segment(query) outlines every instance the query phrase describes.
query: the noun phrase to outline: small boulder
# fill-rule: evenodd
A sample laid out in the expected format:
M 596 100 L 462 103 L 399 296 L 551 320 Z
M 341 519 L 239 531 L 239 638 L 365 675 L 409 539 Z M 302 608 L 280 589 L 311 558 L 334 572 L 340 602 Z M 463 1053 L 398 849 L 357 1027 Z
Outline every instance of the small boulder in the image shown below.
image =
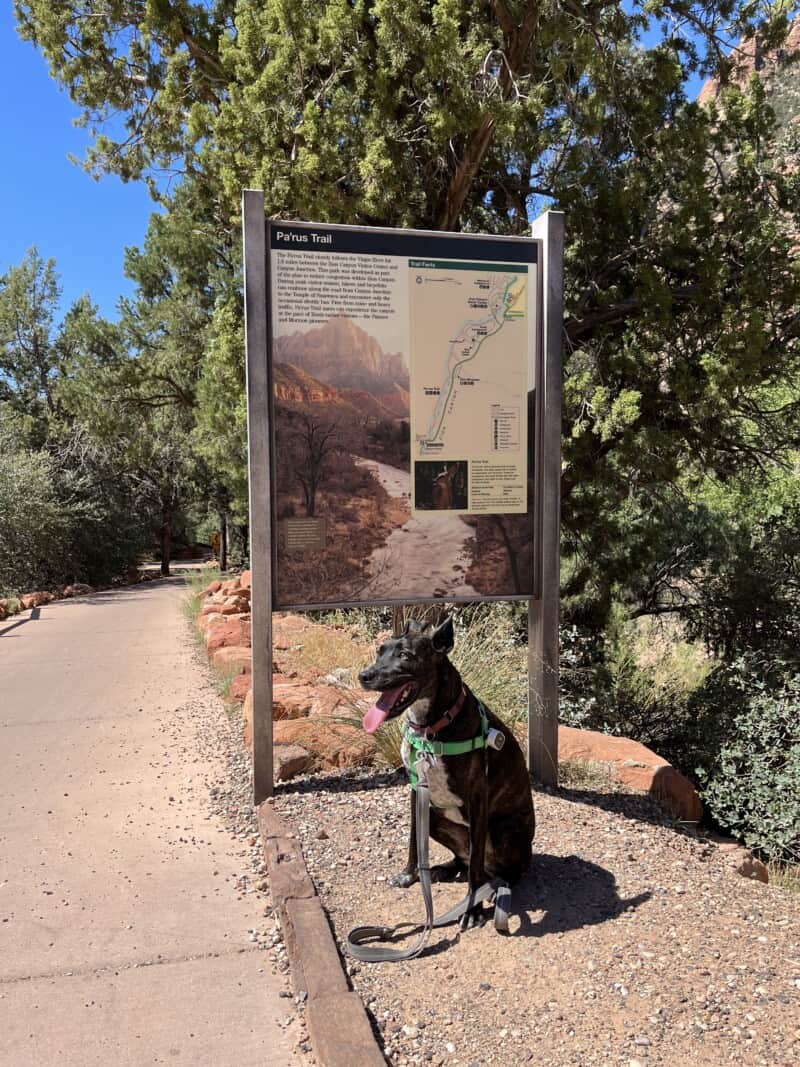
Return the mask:
M 242 589 L 247 589 L 248 591 L 251 587 L 251 570 L 244 570 L 239 577 L 239 583 Z
M 210 655 L 213 665 L 219 672 L 233 675 L 240 674 L 249 674 L 251 670 L 251 653 L 249 648 L 235 646 L 219 648 Z
M 283 683 L 273 682 L 273 706 L 275 719 L 293 719 L 311 716 L 329 718 L 336 713 L 343 701 L 342 693 L 331 687 L 303 684 L 300 679 Z
M 65 587 L 62 595 L 66 598 L 85 595 L 93 592 L 92 587 L 84 583 L 75 583 Z
M 274 776 L 277 781 L 287 781 L 307 770 L 312 764 L 312 755 L 299 745 L 289 744 L 276 744 L 273 749 L 274 755 Z
M 247 602 L 236 599 L 236 600 L 225 601 L 225 604 L 215 604 L 214 609 L 218 611 L 220 615 L 242 615 L 250 606 Z
M 220 613 L 220 609 L 223 605 L 223 602 L 215 597 L 211 597 L 201 608 L 199 614 L 200 618 L 207 615 L 215 613 Z
M 218 622 L 225 621 L 226 617 L 222 615 L 219 611 L 214 611 L 205 614 L 201 613 L 197 620 L 197 627 L 201 633 L 205 633 Z
M 19 599 L 20 610 L 28 610 L 48 604 L 57 598 L 52 593 L 45 591 L 39 591 L 21 596 Z
M 233 702 L 243 702 L 251 688 L 252 680 L 250 673 L 237 675 L 231 680 L 228 695 L 229 699 Z
M 299 745 L 311 755 L 312 759 L 309 769 L 329 769 L 368 765 L 373 761 L 376 749 L 374 738 L 360 730 L 341 724 L 314 719 L 302 718 L 291 720 L 275 721 L 273 728 L 273 737 L 275 744 Z
M 230 598 L 222 604 L 215 606 L 217 611 L 221 614 L 226 615 L 236 615 L 245 613 L 249 611 L 249 602 L 239 598 Z
M 249 616 L 238 615 L 230 616 L 220 615 L 216 616 L 220 622 L 209 626 L 206 632 L 206 648 L 209 653 L 224 647 L 250 647 L 251 640 Z
M 205 591 L 206 595 L 212 595 L 216 593 L 220 590 L 222 586 L 222 582 L 218 580 L 213 580 L 207 587 Z
M 640 743 L 626 738 L 607 735 L 596 731 L 558 726 L 559 761 L 584 761 L 609 764 L 616 779 L 634 789 L 648 793 L 677 819 L 688 822 L 698 822 L 702 816 L 702 805 L 697 791 L 692 783 L 665 760 Z
M 755 880 L 765 884 L 769 884 L 769 872 L 766 865 L 744 848 L 738 848 L 730 853 L 730 867 L 740 876 L 751 880 Z

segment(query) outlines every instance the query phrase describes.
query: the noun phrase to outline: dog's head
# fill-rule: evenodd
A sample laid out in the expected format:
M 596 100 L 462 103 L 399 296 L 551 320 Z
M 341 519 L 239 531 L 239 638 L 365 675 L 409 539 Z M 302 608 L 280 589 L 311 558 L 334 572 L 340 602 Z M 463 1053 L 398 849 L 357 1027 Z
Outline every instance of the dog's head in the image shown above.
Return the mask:
M 386 720 L 394 718 L 421 697 L 432 697 L 438 685 L 440 668 L 454 644 L 453 618 L 449 616 L 437 627 L 426 626 L 413 620 L 407 623 L 402 634 L 387 640 L 379 646 L 375 663 L 359 672 L 359 681 L 364 689 L 380 692 L 381 696 L 364 717 L 363 724 L 366 731 L 371 734 Z

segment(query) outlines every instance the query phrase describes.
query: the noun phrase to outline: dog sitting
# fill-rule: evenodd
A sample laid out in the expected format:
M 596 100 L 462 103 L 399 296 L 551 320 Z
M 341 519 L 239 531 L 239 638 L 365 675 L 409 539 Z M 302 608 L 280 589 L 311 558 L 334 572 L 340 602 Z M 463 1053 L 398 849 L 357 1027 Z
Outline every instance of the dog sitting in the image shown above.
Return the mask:
M 526 871 L 531 861 L 535 821 L 529 777 L 523 754 L 511 730 L 476 698 L 447 657 L 454 644 L 453 620 L 450 616 L 436 629 L 411 621 L 400 636 L 389 639 L 379 646 L 375 663 L 359 673 L 359 683 L 366 689 L 382 693 L 364 717 L 363 728 L 371 734 L 384 722 L 406 712 L 406 738 L 403 744 L 403 760 L 415 784 L 412 754 L 414 737 L 444 742 L 459 742 L 482 738 L 489 729 L 503 735 L 498 748 L 480 744 L 470 751 L 454 755 L 428 756 L 427 774 L 430 802 L 430 836 L 455 854 L 451 862 L 432 868 L 431 881 L 455 880 L 466 873 L 471 895 L 494 876 L 514 885 Z M 404 888 L 418 881 L 415 796 L 412 789 L 408 863 L 389 883 Z M 461 919 L 462 930 L 482 923 L 482 904 L 469 909 Z

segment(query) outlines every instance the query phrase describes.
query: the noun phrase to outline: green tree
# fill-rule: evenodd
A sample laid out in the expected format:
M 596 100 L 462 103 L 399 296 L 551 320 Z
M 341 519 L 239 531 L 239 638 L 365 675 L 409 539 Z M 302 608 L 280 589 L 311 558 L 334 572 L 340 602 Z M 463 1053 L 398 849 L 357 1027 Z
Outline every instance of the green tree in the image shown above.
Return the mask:
M 7 408 L 0 404 L 0 543 L 0 594 L 24 591 L 60 577 L 64 558 L 68 550 L 68 520 L 59 501 L 53 459 L 46 453 L 25 447 L 14 427 L 14 420 Z
M 35 248 L 30 248 L 20 265 L 9 269 L 0 279 L 0 400 L 5 400 L 18 412 L 45 419 L 58 413 L 55 392 L 63 345 L 56 345 L 53 333 L 54 318 L 61 294 L 53 259 L 44 261 Z
M 399 5 L 383 0 L 238 0 L 165 0 L 53 5 L 43 0 L 16 0 L 20 33 L 38 45 L 96 133 L 84 164 L 93 172 L 145 178 L 166 209 L 162 251 L 176 280 L 204 293 L 207 345 L 198 366 L 184 349 L 182 368 L 197 367 L 196 441 L 243 507 L 243 361 L 237 244 L 240 190 L 248 185 L 264 187 L 270 216 L 523 234 L 533 213 L 550 203 L 568 214 L 563 501 L 567 605 L 599 627 L 622 591 L 634 612 L 646 608 L 654 570 L 680 555 L 687 498 L 709 473 L 724 479 L 770 462 L 797 441 L 797 396 L 776 413 L 769 399 L 777 385 L 797 379 L 799 278 L 793 249 L 800 191 L 796 170 L 770 154 L 776 138 L 774 118 L 758 76 L 744 93 L 732 84 L 717 107 L 706 111 L 687 101 L 684 88 L 689 75 L 733 72 L 726 42 L 758 29 L 764 50 L 779 41 L 787 26 L 788 4 L 708 0 L 688 6 L 678 0 L 619 3 L 440 0 Z M 663 27 L 660 41 L 644 48 L 639 35 L 654 24 Z M 231 418 L 219 393 L 236 388 Z M 176 189 L 163 183 L 165 171 L 181 179 Z

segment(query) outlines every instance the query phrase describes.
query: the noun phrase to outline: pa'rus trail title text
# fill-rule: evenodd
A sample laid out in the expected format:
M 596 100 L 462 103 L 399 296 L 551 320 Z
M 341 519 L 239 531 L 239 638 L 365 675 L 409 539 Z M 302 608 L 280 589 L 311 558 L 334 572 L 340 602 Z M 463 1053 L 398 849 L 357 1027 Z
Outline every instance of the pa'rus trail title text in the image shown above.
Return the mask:
M 295 243 L 308 244 L 308 243 L 329 245 L 333 244 L 333 234 L 322 234 L 311 231 L 307 233 L 288 233 L 284 231 L 278 230 L 274 233 L 276 241 L 283 241 L 287 243 Z

